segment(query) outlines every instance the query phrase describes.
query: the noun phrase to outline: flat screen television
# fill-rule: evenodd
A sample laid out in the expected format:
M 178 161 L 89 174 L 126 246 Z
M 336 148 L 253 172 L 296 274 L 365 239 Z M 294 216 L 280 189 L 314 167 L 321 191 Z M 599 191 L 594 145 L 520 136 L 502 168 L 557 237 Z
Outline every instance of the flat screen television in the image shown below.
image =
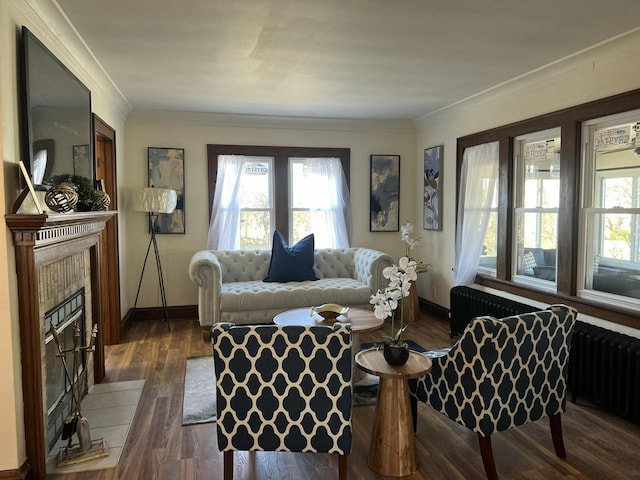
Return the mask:
M 22 141 L 24 162 L 29 170 L 34 185 L 47 184 L 52 176 L 64 174 L 75 174 L 94 180 L 93 145 L 91 130 L 91 92 L 48 48 L 43 45 L 27 27 L 22 26 L 22 93 L 21 97 L 23 121 Z

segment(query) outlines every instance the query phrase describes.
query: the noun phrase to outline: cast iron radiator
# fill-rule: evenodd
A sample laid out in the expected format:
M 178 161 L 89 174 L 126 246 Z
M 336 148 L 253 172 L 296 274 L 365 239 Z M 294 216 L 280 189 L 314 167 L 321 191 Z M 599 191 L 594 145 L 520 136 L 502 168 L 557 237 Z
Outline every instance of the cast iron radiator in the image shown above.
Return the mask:
M 574 329 L 569 360 L 567 386 L 574 404 L 580 395 L 598 406 L 640 426 L 640 339 L 577 320 Z M 490 315 L 499 318 L 539 310 L 537 308 L 486 292 L 463 286 L 455 286 L 450 291 L 450 304 L 451 336 L 459 335 L 470 321 L 477 316 Z
M 572 403 L 576 402 L 578 394 L 600 407 L 636 424 L 640 424 L 640 339 L 593 325 L 578 321 L 574 329 L 569 362 L 568 388 L 572 393 Z
M 495 295 L 466 286 L 455 286 L 450 291 L 450 334 L 451 338 L 462 333 L 464 329 L 474 317 L 488 315 L 498 318 L 536 311 L 538 308 Z

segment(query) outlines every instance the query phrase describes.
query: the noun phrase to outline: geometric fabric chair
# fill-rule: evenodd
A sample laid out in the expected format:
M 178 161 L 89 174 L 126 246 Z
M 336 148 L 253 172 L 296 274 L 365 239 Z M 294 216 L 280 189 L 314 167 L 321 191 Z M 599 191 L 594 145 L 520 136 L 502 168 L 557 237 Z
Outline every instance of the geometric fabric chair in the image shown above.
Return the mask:
M 492 317 L 477 317 L 467 326 L 457 343 L 443 356 L 432 358 L 433 366 L 430 374 L 409 382 L 414 414 L 419 400 L 425 402 L 454 421 L 465 426 L 478 434 L 480 451 L 487 477 L 492 480 L 498 478 L 491 445 L 491 434 L 531 422 L 549 416 L 553 444 L 558 458 L 566 458 L 561 426 L 561 413 L 565 411 L 568 362 L 572 334 L 577 314 L 576 309 L 563 305 L 552 305 L 546 310 L 509 317 L 499 320 Z
M 332 326 L 284 326 L 270 325 L 234 326 L 228 323 L 218 323 L 211 328 L 216 381 L 218 447 L 224 454 L 224 480 L 233 479 L 233 451 L 276 451 L 330 453 L 339 455 L 339 479 L 346 479 L 347 464 L 345 456 L 351 453 L 352 433 L 352 345 L 350 325 L 337 322 Z

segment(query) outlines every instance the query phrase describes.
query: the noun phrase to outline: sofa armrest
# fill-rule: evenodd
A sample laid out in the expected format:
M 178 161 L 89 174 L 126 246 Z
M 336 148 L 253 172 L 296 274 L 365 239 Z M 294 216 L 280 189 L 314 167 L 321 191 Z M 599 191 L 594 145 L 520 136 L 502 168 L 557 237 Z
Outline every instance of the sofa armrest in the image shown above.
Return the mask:
M 361 282 L 369 286 L 372 293 L 374 293 L 379 289 L 384 289 L 389 281 L 383 277 L 382 273 L 384 268 L 391 266 L 394 262 L 393 258 L 389 255 L 382 252 L 366 248 L 356 248 L 354 255 L 354 263 L 356 279 Z
M 214 252 L 210 250 L 202 250 L 195 253 L 192 257 L 189 266 L 189 274 L 192 281 L 199 287 L 198 300 L 198 312 L 199 322 L 201 326 L 210 326 L 220 321 L 220 297 L 222 285 L 222 276 L 220 264 L 218 259 Z

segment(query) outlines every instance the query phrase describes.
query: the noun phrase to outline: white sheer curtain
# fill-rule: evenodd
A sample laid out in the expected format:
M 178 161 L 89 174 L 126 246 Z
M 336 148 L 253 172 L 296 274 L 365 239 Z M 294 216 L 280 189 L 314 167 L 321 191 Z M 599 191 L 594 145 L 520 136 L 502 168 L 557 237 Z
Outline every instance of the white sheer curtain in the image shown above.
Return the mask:
M 246 157 L 237 155 L 219 155 L 218 160 L 218 167 L 214 199 L 212 207 L 212 216 L 208 236 L 208 248 L 216 250 L 238 250 L 240 246 L 240 197 L 239 193 L 241 176 L 246 162 Z
M 350 244 L 350 229 L 351 221 L 349 192 L 340 159 L 336 158 L 306 158 L 292 160 L 303 162 L 308 166 L 307 171 L 312 172 L 310 180 L 314 187 L 311 221 L 311 231 L 315 234 L 315 248 L 348 248 Z
M 497 186 L 499 166 L 499 142 L 493 142 L 467 148 L 464 152 L 460 183 L 461 187 L 459 195 L 456 238 L 455 285 L 468 285 L 474 281 L 478 268 L 491 211 L 492 201 Z

